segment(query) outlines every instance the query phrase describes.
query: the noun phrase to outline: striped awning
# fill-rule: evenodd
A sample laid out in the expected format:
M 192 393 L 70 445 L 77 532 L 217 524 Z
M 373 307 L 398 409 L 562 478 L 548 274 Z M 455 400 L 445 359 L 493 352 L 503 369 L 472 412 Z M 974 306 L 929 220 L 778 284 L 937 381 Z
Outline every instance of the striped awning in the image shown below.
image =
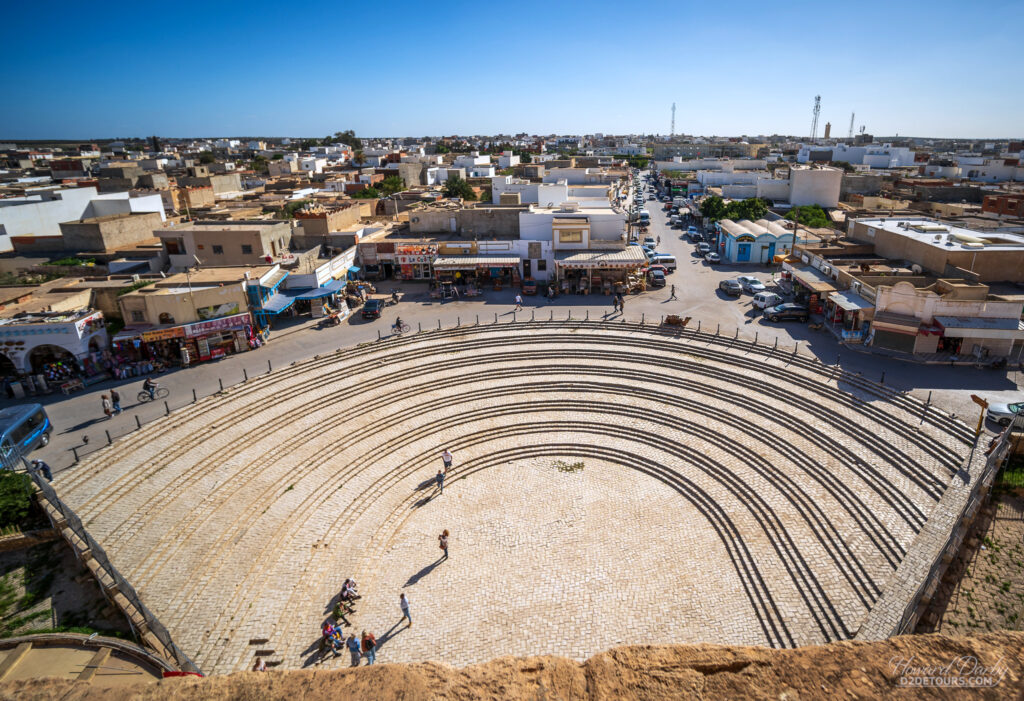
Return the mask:
M 497 267 L 517 267 L 521 261 L 520 257 L 511 255 L 458 255 L 454 256 L 439 256 L 434 259 L 433 265 L 434 269 L 442 269 L 455 270 Z
M 563 268 L 585 269 L 602 268 L 617 268 L 624 269 L 641 267 L 647 264 L 647 259 L 641 247 L 629 245 L 623 250 L 599 251 L 591 250 L 561 253 L 556 255 L 555 260 L 556 266 Z

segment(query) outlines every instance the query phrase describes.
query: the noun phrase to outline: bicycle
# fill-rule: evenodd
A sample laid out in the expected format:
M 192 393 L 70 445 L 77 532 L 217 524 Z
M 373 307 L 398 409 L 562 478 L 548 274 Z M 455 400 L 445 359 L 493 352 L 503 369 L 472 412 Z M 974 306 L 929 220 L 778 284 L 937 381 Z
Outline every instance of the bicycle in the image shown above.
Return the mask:
M 410 326 L 406 323 L 403 322 L 401 325 L 392 325 L 392 332 L 397 334 L 401 334 L 410 331 Z
M 154 391 L 154 395 L 151 399 L 150 394 L 147 390 L 143 390 L 138 393 L 137 398 L 139 402 L 143 403 L 158 399 L 163 399 L 169 396 L 169 389 L 163 387 L 159 387 Z

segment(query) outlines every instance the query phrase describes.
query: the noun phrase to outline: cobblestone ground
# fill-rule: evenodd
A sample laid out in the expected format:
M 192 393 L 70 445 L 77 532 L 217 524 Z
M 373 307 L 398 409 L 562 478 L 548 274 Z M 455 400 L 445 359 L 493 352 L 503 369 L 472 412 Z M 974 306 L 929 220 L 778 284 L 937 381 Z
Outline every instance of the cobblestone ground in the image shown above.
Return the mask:
M 615 644 L 700 641 L 791 646 L 852 637 L 930 514 L 964 455 L 963 427 L 919 403 L 873 395 L 855 384 L 837 386 L 827 367 L 716 339 L 656 337 L 645 331 L 524 325 L 426 334 L 336 353 L 263 376 L 153 423 L 93 455 L 54 484 L 183 649 L 207 674 L 247 669 L 257 648 L 292 669 L 317 662 L 318 629 L 347 575 L 357 578 L 364 596 L 351 623 L 382 638 L 381 661 L 440 659 L 461 665 L 507 654 L 555 653 L 583 658 Z M 457 456 L 443 496 L 434 496 L 431 481 L 446 446 Z M 400 592 L 409 593 L 416 624 L 409 630 L 397 628 Z M 436 565 L 438 532 L 452 530 L 452 559 Z

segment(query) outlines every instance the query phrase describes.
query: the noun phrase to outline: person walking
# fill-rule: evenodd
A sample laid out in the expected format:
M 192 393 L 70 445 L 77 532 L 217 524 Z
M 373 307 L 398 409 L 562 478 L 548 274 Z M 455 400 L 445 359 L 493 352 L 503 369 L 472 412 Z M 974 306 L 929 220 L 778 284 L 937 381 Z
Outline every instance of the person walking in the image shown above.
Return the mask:
M 438 470 L 435 478 L 438 488 L 440 494 L 443 494 L 444 480 L 444 473 L 442 470 Z
M 368 665 L 373 665 L 375 662 L 375 650 L 377 643 L 374 636 L 364 630 L 362 633 L 362 647 L 363 655 L 368 659 Z
M 442 458 L 445 475 L 452 464 L 453 458 L 452 453 L 446 448 L 442 454 Z
M 670 295 L 669 299 L 672 300 L 678 299 L 677 298 L 675 290 L 675 286 L 674 283 L 671 287 L 670 291 Z
M 449 555 L 448 550 L 449 532 L 446 528 L 439 537 L 439 547 L 443 552 L 443 559 L 447 560 Z
M 104 394 L 101 398 L 102 406 L 103 411 L 107 419 L 112 419 L 112 405 L 110 399 L 108 395 Z
M 359 666 L 361 660 L 360 647 L 360 643 L 354 632 L 347 637 L 346 644 L 350 652 L 352 662 L 351 666 L 355 667 Z
M 405 593 L 401 593 L 400 598 L 400 608 L 404 617 L 400 620 L 408 620 L 408 624 L 407 627 L 412 627 L 412 622 L 409 607 L 409 602 Z
M 521 295 L 517 293 L 515 297 L 515 304 L 516 306 L 515 311 L 519 311 L 522 309 L 523 301 Z
M 120 395 L 116 390 L 112 389 L 110 392 L 110 395 L 112 403 L 112 407 L 115 414 L 120 414 L 122 410 L 120 404 Z
M 620 314 L 621 312 L 624 316 L 624 298 L 620 297 L 619 304 L 620 310 Z

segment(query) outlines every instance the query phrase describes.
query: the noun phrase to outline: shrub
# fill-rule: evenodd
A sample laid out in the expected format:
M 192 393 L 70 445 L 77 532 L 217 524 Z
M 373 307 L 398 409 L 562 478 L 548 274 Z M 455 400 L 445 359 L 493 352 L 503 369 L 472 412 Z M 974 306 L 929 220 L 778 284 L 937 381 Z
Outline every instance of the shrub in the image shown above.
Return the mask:
M 32 505 L 33 487 L 31 478 L 27 474 L 14 472 L 7 470 L 0 470 L 0 527 L 22 524 L 27 518 Z

